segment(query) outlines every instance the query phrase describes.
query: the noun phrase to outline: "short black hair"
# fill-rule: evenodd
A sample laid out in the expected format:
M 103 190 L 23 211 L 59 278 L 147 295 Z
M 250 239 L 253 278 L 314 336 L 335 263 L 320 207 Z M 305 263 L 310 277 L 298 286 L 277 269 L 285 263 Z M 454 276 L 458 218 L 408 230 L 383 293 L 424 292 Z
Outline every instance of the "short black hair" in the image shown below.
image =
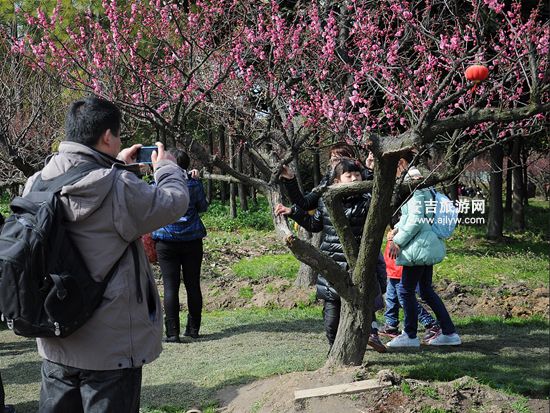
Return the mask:
M 188 168 L 190 164 L 190 158 L 188 154 L 182 150 L 181 149 L 177 149 L 173 151 L 173 154 L 176 159 L 176 163 L 183 169 L 188 169 Z
M 349 172 L 357 172 L 362 173 L 363 168 L 360 162 L 354 159 L 350 158 L 341 158 L 334 168 L 332 175 L 332 180 L 340 178 L 344 173 Z
M 101 135 L 108 129 L 116 136 L 120 135 L 121 119 L 121 113 L 118 107 L 111 102 L 94 96 L 89 97 L 73 102 L 66 116 L 65 124 L 66 140 L 83 144 L 89 146 L 93 146 L 97 144 Z
M 345 142 L 338 142 L 333 145 L 332 145 L 329 153 L 332 155 L 333 154 L 337 155 L 338 157 L 342 157 L 355 158 L 356 156 L 354 148 L 350 145 Z

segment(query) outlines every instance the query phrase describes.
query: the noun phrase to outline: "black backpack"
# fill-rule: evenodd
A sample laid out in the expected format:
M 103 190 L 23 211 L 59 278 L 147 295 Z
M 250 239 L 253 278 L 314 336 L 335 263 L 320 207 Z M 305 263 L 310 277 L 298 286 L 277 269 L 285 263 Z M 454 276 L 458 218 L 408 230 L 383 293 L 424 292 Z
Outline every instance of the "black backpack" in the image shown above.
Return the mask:
M 80 253 L 71 240 L 65 226 L 61 204 L 58 195 L 63 186 L 73 184 L 99 166 L 92 163 L 84 163 L 72 168 L 58 178 L 45 181 L 38 175 L 29 193 L 23 197 L 15 197 L 10 205 L 13 214 L 7 218 L 0 234 L 0 311 L 9 328 L 19 335 L 27 337 L 67 337 L 84 324 L 100 304 L 106 287 L 118 265 L 118 260 L 102 282 L 97 282 L 92 279 Z

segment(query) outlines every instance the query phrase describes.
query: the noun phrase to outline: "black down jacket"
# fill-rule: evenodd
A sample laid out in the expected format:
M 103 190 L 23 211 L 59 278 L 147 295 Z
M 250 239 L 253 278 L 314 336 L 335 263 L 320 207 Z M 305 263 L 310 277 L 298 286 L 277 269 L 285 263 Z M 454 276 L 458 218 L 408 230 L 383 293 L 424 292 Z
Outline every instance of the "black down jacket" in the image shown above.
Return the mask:
M 340 240 L 332 223 L 327 209 L 322 199 L 320 199 L 314 215 L 310 215 L 305 211 L 296 205 L 292 205 L 292 213 L 290 217 L 295 220 L 298 224 L 311 232 L 322 232 L 320 250 L 335 260 L 341 266 L 347 270 L 348 266 Z M 349 222 L 357 242 L 360 242 L 371 198 L 369 193 L 349 198 L 343 201 L 344 212 Z M 330 301 L 339 300 L 338 294 L 327 280 L 318 274 L 317 285 L 317 297 Z M 379 254 L 376 272 L 382 293 L 385 293 L 386 281 L 386 276 L 385 263 L 382 255 Z M 381 308 L 382 302 L 380 298 L 375 305 L 375 310 Z

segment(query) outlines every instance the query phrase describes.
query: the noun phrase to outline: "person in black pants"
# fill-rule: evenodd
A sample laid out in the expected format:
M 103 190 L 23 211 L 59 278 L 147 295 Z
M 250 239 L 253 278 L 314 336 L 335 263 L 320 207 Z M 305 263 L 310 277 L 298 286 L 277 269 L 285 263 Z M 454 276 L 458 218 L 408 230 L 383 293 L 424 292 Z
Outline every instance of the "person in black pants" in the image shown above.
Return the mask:
M 11 405 L 5 405 L 5 396 L 3 384 L 1 374 L 0 375 L 0 413 L 15 413 L 15 408 Z
M 276 215 L 285 215 L 293 219 L 301 226 L 312 232 L 322 232 L 320 250 L 332 258 L 343 268 L 349 269 L 341 242 L 334 227 L 327 209 L 322 198 L 318 202 L 314 215 L 309 214 L 296 203 L 290 208 L 278 203 L 274 211 Z M 317 297 L 324 300 L 323 313 L 326 335 L 331 348 L 337 333 L 340 317 L 341 301 L 337 291 L 333 287 L 320 273 L 317 277 Z M 360 242 L 371 199 L 370 192 L 342 199 L 342 204 L 345 214 L 356 240 Z M 348 158 L 341 158 L 335 166 L 333 173 L 333 182 L 326 182 L 330 184 L 347 183 L 361 181 L 363 168 L 356 160 Z M 377 334 L 377 329 L 373 326 L 369 335 L 368 344 L 379 352 L 385 352 L 386 348 L 381 342 Z M 377 266 L 377 274 L 382 294 L 385 287 L 386 277 L 385 264 L 382 257 Z M 375 303 L 375 309 L 380 309 L 384 306 L 380 294 Z
M 156 241 L 156 249 L 164 286 L 164 301 L 166 342 L 180 342 L 179 299 L 179 290 L 181 283 L 181 272 L 187 295 L 188 311 L 187 324 L 183 335 L 198 339 L 201 322 L 201 315 L 203 302 L 200 284 L 200 275 L 203 256 L 203 239 L 206 235 L 206 230 L 200 218 L 199 213 L 207 211 L 208 205 L 202 183 L 196 178 L 198 174 L 194 170 L 188 180 L 189 198 L 189 206 L 187 212 L 176 222 L 161 228 L 152 233 L 152 239 Z M 180 149 L 173 152 L 179 166 L 184 169 L 188 169 L 190 162 L 189 156 Z

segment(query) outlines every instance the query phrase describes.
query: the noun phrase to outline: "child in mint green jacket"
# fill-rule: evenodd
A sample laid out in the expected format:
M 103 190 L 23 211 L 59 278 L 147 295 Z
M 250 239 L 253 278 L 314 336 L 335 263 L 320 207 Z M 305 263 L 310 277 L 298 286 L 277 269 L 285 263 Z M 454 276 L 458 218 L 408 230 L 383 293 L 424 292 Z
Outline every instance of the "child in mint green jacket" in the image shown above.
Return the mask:
M 434 217 L 426 211 L 426 201 L 434 200 L 428 188 L 415 190 L 411 198 L 401 209 L 402 214 L 399 222 L 388 236 L 388 240 L 392 242 L 390 249 L 390 256 L 396 259 L 396 265 L 403 265 L 403 270 L 401 282 L 398 286 L 399 292 L 403 299 L 404 319 L 404 328 L 403 333 L 389 342 L 387 347 L 419 347 L 420 343 L 417 337 L 417 325 L 418 321 L 417 302 L 415 290 L 418 285 L 421 298 L 431 307 L 441 327 L 441 334 L 430 339 L 427 344 L 432 345 L 457 345 L 462 344 L 454 325 L 441 299 L 434 290 L 432 285 L 433 265 L 442 261 L 446 253 L 444 241 L 438 237 L 432 230 L 428 219 Z M 417 168 L 409 168 L 405 180 L 420 180 L 422 176 Z

